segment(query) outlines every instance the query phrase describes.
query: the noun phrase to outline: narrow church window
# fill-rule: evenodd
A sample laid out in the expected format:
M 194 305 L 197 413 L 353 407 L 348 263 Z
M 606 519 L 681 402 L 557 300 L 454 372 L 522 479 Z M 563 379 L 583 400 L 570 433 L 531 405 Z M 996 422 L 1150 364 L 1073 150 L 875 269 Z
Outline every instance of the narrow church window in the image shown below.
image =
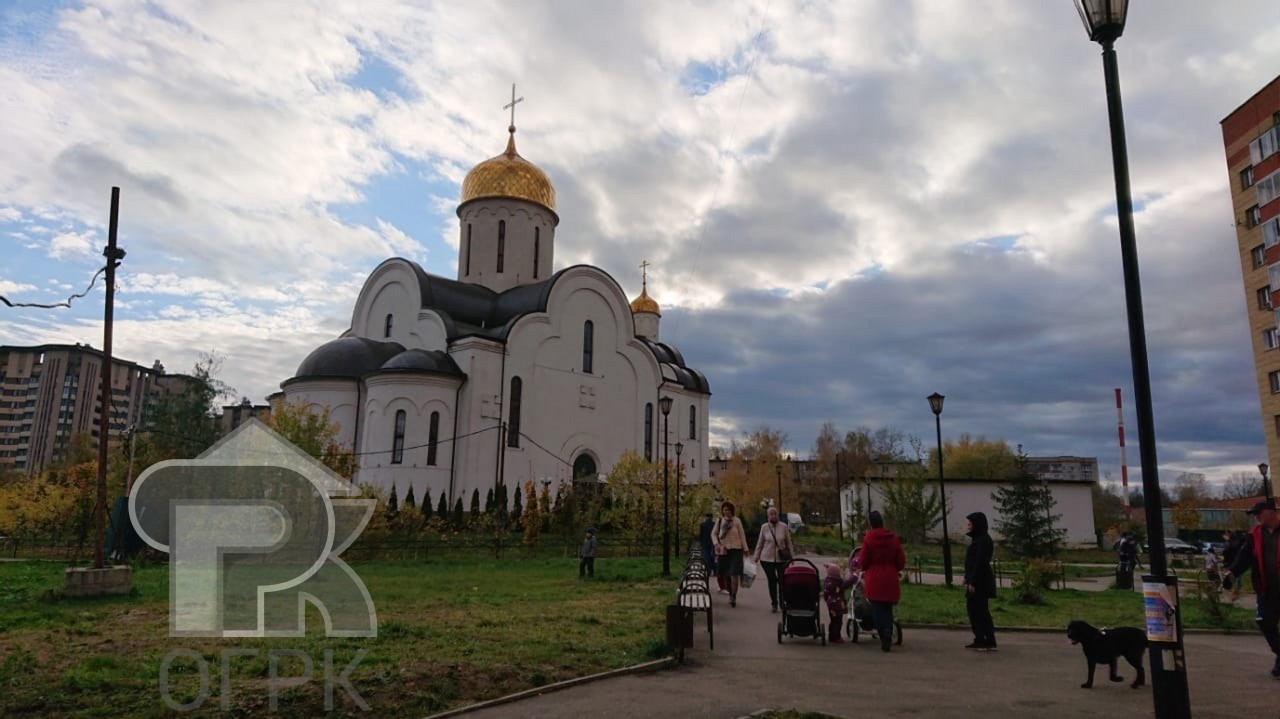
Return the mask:
M 504 269 L 505 235 L 505 221 L 500 219 L 498 227 L 497 263 L 497 273 L 503 273 Z
M 393 315 L 389 313 L 386 315 L 384 325 L 384 338 L 390 338 L 392 330 L 393 324 Z
M 593 369 L 593 322 L 589 320 L 584 323 L 583 336 L 583 348 L 582 371 L 588 374 L 592 373 Z
M 440 416 L 439 412 L 432 412 L 430 416 L 427 464 L 433 466 L 437 464 L 437 450 L 438 442 L 439 422 Z
M 405 434 L 406 414 L 404 410 L 398 410 L 395 416 L 395 427 L 392 452 L 391 464 L 401 464 L 403 459 L 404 439 Z
M 652 461 L 653 439 L 654 434 L 653 429 L 653 403 L 646 403 L 644 414 L 644 430 L 645 434 L 644 443 L 644 456 L 646 461 Z
M 538 275 L 540 247 L 540 228 L 535 226 L 534 258 L 533 256 L 533 278 L 537 279 Z
M 464 266 L 465 270 L 463 275 L 470 276 L 470 267 L 471 251 L 472 225 L 468 222 L 467 229 L 466 246 L 464 250 L 465 259 Z
M 696 407 L 691 406 L 689 412 L 689 439 L 697 439 L 697 432 Z
M 510 392 L 507 443 L 507 447 L 519 447 L 522 385 L 521 377 L 512 377 L 510 385 Z

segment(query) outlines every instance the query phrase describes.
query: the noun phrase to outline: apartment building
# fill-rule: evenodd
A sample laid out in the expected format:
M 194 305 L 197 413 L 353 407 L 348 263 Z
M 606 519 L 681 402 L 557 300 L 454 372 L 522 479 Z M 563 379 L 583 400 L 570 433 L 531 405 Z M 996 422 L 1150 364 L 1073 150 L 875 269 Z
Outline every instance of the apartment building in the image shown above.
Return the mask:
M 72 438 L 78 435 L 91 436 L 95 447 L 101 432 L 101 390 L 102 352 L 87 345 L 50 345 L 24 347 L 0 345 L 0 471 L 15 470 L 34 475 L 64 457 L 71 447 Z M 108 434 L 112 441 L 120 439 L 130 427 L 144 425 L 148 409 L 167 392 L 185 387 L 186 377 L 182 375 L 167 375 L 158 360 L 150 368 L 113 357 L 111 383 L 111 399 L 107 422 Z
M 1268 461 L 1274 467 L 1280 460 L 1280 351 L 1280 337 L 1277 333 L 1276 301 L 1280 299 L 1280 77 L 1279 75 L 1221 121 L 1245 297 Z

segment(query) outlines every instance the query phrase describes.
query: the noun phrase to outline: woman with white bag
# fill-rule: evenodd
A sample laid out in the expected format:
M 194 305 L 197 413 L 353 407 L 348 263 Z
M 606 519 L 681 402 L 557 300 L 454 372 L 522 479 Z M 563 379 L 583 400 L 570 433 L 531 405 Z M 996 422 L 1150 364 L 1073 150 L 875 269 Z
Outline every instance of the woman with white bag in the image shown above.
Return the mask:
M 717 521 L 713 529 L 713 536 L 717 558 L 717 575 L 728 579 L 730 590 L 730 607 L 736 607 L 736 597 L 744 568 L 744 557 L 749 548 L 745 531 L 741 520 L 736 517 L 736 507 L 732 502 L 724 501 L 721 507 L 721 516 Z

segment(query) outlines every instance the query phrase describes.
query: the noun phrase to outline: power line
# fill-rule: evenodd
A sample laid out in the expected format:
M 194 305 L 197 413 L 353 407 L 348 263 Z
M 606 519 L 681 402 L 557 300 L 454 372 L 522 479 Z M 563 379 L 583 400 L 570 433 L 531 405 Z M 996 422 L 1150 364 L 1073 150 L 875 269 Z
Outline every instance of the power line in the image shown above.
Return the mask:
M 16 303 L 11 301 L 3 295 L 0 295 L 0 301 L 12 308 L 31 308 L 52 309 L 62 307 L 69 308 L 73 300 L 86 296 L 93 288 L 98 278 L 108 269 L 105 265 L 94 274 L 85 290 L 79 293 L 71 295 L 67 300 L 51 304 L 33 303 Z

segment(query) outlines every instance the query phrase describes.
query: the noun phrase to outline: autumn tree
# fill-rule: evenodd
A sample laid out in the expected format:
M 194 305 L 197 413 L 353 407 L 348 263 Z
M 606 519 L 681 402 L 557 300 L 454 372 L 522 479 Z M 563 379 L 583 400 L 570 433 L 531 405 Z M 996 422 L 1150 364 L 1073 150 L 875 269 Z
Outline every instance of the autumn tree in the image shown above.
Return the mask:
M 1213 501 L 1212 493 L 1204 474 L 1185 472 L 1180 474 L 1174 480 L 1173 499 L 1174 505 L 1183 505 L 1197 507 L 1206 507 Z
M 139 457 L 143 460 L 142 467 L 167 459 L 191 459 L 205 451 L 221 437 L 221 426 L 216 422 L 215 405 L 218 400 L 233 396 L 235 390 L 214 376 L 221 370 L 221 358 L 211 353 L 202 357 L 178 389 L 171 391 L 159 400 L 146 419 L 147 429 L 139 444 Z
M 778 500 L 779 466 L 781 470 L 782 495 L 780 505 L 784 511 L 793 511 L 799 507 L 799 498 L 792 468 L 787 464 L 782 450 L 787 440 L 787 434 L 763 426 L 740 440 L 732 440 L 728 453 L 728 468 L 717 477 L 717 485 L 721 495 L 735 504 L 743 520 L 762 514 L 761 502 Z
M 934 483 L 925 481 L 923 467 L 900 470 L 895 478 L 882 483 L 883 514 L 887 525 L 910 543 L 924 543 L 928 534 L 942 522 L 943 501 Z
M 1260 477 L 1251 473 L 1243 472 L 1238 472 L 1231 475 L 1224 481 L 1220 494 L 1223 499 L 1241 499 L 1255 497 L 1263 493 L 1263 485 Z
M 531 548 L 536 546 L 543 527 L 543 515 L 541 505 L 537 498 L 534 481 L 528 480 L 524 487 L 525 507 L 518 518 L 523 529 L 523 539 L 525 546 Z
M 1105 532 L 1115 527 L 1124 520 L 1123 500 L 1114 484 L 1104 484 L 1096 481 L 1091 487 L 1092 509 L 1095 529 Z
M 267 425 L 301 450 L 318 460 L 338 475 L 350 481 L 356 469 L 355 455 L 339 442 L 341 427 L 331 416 L 329 408 L 296 401 L 282 401 L 274 406 Z
M 966 433 L 960 435 L 957 439 L 944 441 L 943 454 L 945 476 L 954 478 L 999 480 L 1010 479 L 1020 475 L 1018 457 L 1003 440 L 988 440 L 980 436 L 975 438 Z M 929 475 L 937 477 L 937 449 L 929 451 L 928 458 Z

